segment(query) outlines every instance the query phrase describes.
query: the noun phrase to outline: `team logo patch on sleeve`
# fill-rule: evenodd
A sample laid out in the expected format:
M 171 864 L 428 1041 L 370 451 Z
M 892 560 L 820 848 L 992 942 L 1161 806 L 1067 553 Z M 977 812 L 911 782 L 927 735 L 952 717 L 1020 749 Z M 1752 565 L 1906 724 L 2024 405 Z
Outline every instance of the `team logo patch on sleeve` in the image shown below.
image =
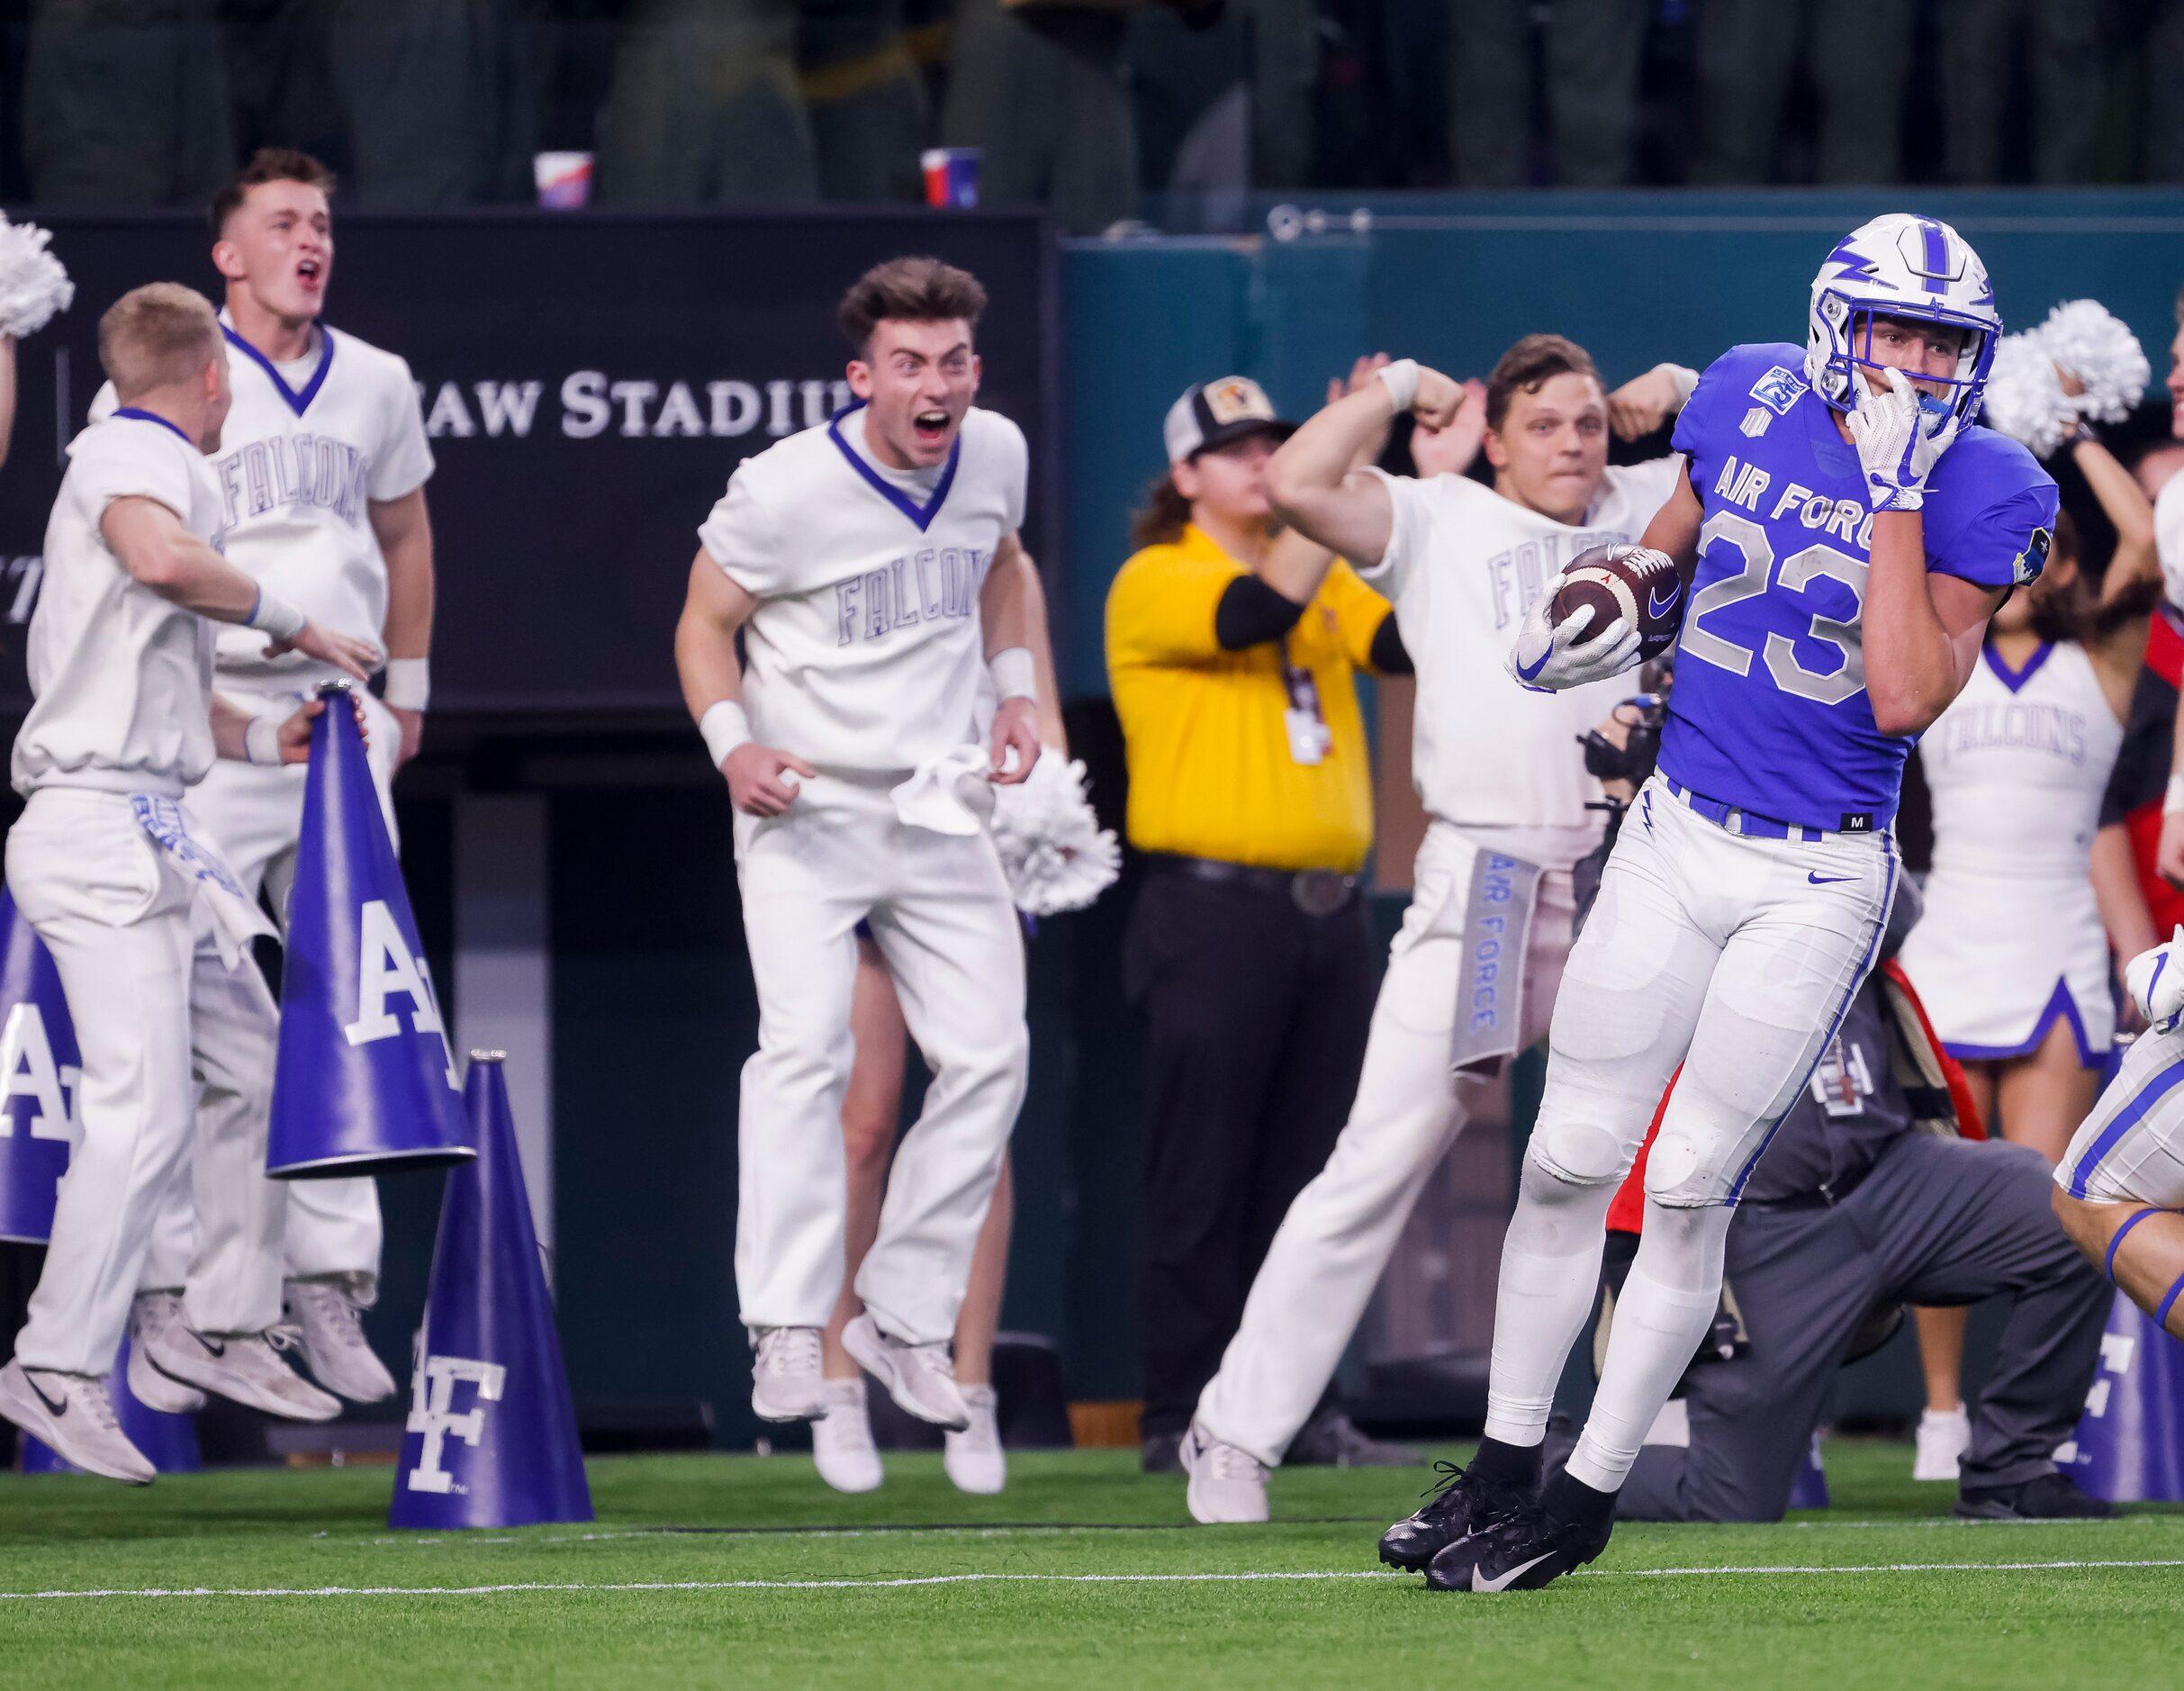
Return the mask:
M 1808 389 L 1809 384 L 1801 375 L 1779 365 L 1769 369 L 1751 388 L 1750 394 L 1778 415 L 1786 415 L 1796 402 Z
M 2048 556 L 2052 544 L 2052 531 L 2045 528 L 2038 528 L 2034 530 L 2026 547 L 2013 559 L 2012 571 L 2013 584 L 2020 586 L 2029 584 L 2041 574 Z

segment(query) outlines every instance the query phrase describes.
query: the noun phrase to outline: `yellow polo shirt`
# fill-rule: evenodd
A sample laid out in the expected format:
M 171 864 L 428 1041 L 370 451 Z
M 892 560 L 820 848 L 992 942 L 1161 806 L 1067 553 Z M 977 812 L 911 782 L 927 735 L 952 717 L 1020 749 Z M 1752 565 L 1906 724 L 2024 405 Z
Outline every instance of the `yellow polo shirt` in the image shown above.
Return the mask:
M 1373 800 L 1367 743 L 1354 683 L 1355 671 L 1369 666 L 1370 642 L 1391 606 L 1339 560 L 1287 637 L 1233 652 L 1220 647 L 1214 631 L 1216 605 L 1232 582 L 1248 571 L 1194 525 L 1177 542 L 1141 549 L 1118 572 L 1106 600 L 1106 652 L 1112 695 L 1125 735 L 1129 775 L 1127 836 L 1139 849 L 1282 868 L 1358 871 L 1372 844 Z M 1328 732 L 1326 752 L 1316 764 L 1296 761 L 1285 713 L 1291 708 L 1289 665 L 1310 673 Z

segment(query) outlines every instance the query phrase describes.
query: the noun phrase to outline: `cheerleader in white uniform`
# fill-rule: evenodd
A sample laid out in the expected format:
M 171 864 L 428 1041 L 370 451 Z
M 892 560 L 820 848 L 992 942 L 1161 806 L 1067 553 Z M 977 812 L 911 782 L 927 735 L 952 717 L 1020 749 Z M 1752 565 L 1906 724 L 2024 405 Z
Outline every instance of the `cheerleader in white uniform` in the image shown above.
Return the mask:
M 2103 797 L 2118 750 L 2146 639 L 2147 616 L 2129 611 L 2144 595 L 2121 568 L 2110 573 L 2108 601 L 2126 608 L 2120 617 L 2093 607 L 2078 574 L 2074 536 L 2067 511 L 2060 518 L 2053 556 L 2040 583 L 2006 603 L 1992 619 L 1981 663 L 1963 692 L 1918 744 L 1922 770 L 1932 799 L 1935 842 L 1924 915 L 1901 955 L 1946 1048 L 1964 1063 L 1986 1119 L 2055 1162 L 2090 1106 L 2116 1028 L 2109 937 L 2095 891 L 2091 861 Z
M 1945 1047 L 1962 1062 L 1984 1122 L 2056 1162 L 2097 1097 L 2098 1071 L 2116 1033 L 2110 933 L 2125 958 L 2142 947 L 2151 925 L 2131 875 L 2098 873 L 2097 852 L 2128 852 L 2127 842 L 2098 838 L 2100 809 L 2143 657 L 2155 586 L 2151 507 L 2106 448 L 2086 439 L 2072 452 L 2119 537 L 2098 599 L 2080 572 L 2076 529 L 2067 511 L 2060 514 L 2050 564 L 2032 589 L 2014 594 L 1991 619 L 1981 662 L 1963 691 L 1918 743 L 1922 772 L 1931 796 L 1935 838 L 1924 915 L 1900 955 Z M 1928 1403 L 1918 1431 L 1915 1479 L 1954 1479 L 1970 1430 L 1960 1393 L 1964 1310 L 1917 1310 Z

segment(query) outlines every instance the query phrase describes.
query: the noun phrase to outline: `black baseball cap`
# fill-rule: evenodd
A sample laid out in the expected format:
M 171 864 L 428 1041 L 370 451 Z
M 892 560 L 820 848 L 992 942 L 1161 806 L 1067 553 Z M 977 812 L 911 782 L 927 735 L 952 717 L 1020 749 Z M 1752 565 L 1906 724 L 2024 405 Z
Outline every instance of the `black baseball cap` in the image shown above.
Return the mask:
M 1201 453 L 1261 432 L 1286 439 L 1299 425 L 1278 417 L 1267 395 L 1256 382 L 1241 375 L 1231 375 L 1190 386 L 1170 408 L 1164 423 L 1164 439 L 1170 463 L 1183 463 Z

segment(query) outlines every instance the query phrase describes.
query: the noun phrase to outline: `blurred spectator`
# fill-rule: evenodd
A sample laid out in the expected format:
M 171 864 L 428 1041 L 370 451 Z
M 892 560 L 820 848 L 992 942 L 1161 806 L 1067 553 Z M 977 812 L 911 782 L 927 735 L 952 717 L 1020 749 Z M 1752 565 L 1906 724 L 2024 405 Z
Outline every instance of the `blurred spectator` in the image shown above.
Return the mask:
M 597 196 L 602 203 L 623 204 L 749 203 L 790 204 L 812 202 L 818 193 L 816 149 L 796 72 L 798 19 L 795 0 L 636 0 L 621 41 L 595 145 Z
M 1945 120 L 1945 173 L 1954 182 L 1992 183 L 2002 177 L 2006 135 L 2026 125 L 2027 113 L 2011 96 L 2019 50 L 2030 71 L 2033 179 L 2043 184 L 2081 183 L 2090 178 L 2102 92 L 2101 8 L 2089 0 L 1941 0 L 1937 26 L 1941 89 Z
M 1124 945 L 1124 990 L 1147 1022 L 1150 1132 L 1142 1230 L 1144 1463 L 1149 1471 L 1177 1471 L 1176 1448 L 1241 1316 L 1246 1295 L 1275 1231 L 1299 1189 L 1323 1166 L 1348 1112 L 1361 1065 L 1378 973 L 1357 878 L 1372 842 L 1373 808 L 1367 745 L 1353 679 L 1358 668 L 1408 669 L 1388 603 L 1337 562 L 1308 605 L 1289 601 L 1254 573 L 1275 548 L 1312 546 L 1296 533 L 1272 538 L 1265 466 L 1277 439 L 1288 433 L 1255 383 L 1231 377 L 1191 387 L 1170 411 L 1164 434 L 1170 464 L 1133 529 L 1141 548 L 1115 576 L 1106 605 L 1106 660 L 1129 761 L 1128 838 L 1151 859 Z
M 2174 91 L 2184 85 L 2184 0 L 2152 0 L 2153 11 L 2143 45 L 2146 78 L 2143 105 L 2146 114 L 2145 177 L 2155 182 L 2184 182 L 2184 103 L 2174 98 Z
M 1640 68 L 1650 0 L 1555 0 L 1546 33 L 1548 100 L 1558 185 L 1610 188 L 1625 183 L 1631 170 Z M 1460 185 L 1506 188 L 1523 182 L 1530 136 L 1531 50 L 1529 37 L 1531 0 L 1449 0 L 1451 145 Z M 1772 9 L 1791 0 L 1758 0 Z
M 34 198 L 44 204 L 122 208 L 204 204 L 233 172 L 235 158 L 229 84 L 216 0 L 32 0 L 23 110 L 23 152 Z
M 540 0 L 307 0 L 324 21 L 327 63 L 347 124 L 350 164 L 346 182 L 363 203 L 411 208 L 532 198 L 531 158 L 537 146 L 535 79 L 530 73 L 531 33 Z
M 1692 179 L 1706 184 L 1763 184 L 1771 178 L 1784 109 L 1801 51 L 1821 104 L 1816 177 L 1823 184 L 1877 184 L 1900 178 L 1904 95 L 1913 52 L 1914 0 L 1699 0 L 1697 40 L 1699 93 L 1704 141 Z
M 961 0 L 957 14 L 950 87 L 941 131 L 943 145 L 981 149 L 979 202 L 991 206 L 1047 203 L 1063 232 L 1095 233 L 1133 214 L 1135 204 L 1135 150 L 1130 104 L 1123 73 L 1123 47 L 1129 16 L 1127 5 L 1074 5 L 1056 0 Z
M 819 191 L 829 201 L 866 202 L 916 199 L 920 195 L 920 157 L 929 129 L 924 77 L 907 41 L 904 0 L 808 0 L 799 7 L 799 65 L 816 150 Z

